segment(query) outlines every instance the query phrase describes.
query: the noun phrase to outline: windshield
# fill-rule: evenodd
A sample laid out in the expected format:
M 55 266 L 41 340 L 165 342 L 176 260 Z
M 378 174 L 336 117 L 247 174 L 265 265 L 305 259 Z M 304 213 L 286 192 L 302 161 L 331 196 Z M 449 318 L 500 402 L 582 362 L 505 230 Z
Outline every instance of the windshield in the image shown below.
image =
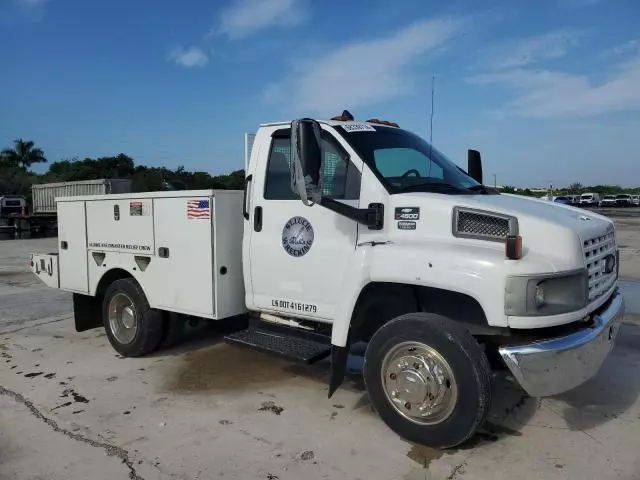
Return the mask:
M 405 130 L 382 126 L 372 125 L 364 131 L 347 131 L 339 126 L 335 128 L 351 145 L 381 180 L 390 193 L 425 191 L 452 194 L 477 194 L 476 187 L 481 189 L 481 185 L 435 148 L 418 136 Z
M 603 198 L 606 200 L 616 199 L 615 198 L 615 196 L 611 195 L 607 195 Z

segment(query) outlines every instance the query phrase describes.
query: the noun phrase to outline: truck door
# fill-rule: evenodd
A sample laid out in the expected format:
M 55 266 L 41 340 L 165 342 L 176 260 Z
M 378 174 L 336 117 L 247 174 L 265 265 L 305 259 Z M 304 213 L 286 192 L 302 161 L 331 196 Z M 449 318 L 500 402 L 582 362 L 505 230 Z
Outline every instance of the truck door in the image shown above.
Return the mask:
M 258 163 L 251 186 L 250 217 L 244 233 L 250 235 L 249 253 L 252 296 L 254 308 L 290 315 L 331 320 L 340 297 L 341 281 L 354 258 L 358 229 L 357 223 L 318 205 L 306 206 L 295 195 L 290 186 L 290 128 L 278 130 L 272 135 L 267 153 L 266 146 L 261 148 L 261 156 L 268 156 L 267 161 Z M 353 206 L 358 206 L 361 174 L 337 139 L 329 131 L 323 130 L 322 137 L 323 160 L 322 164 L 323 194 Z

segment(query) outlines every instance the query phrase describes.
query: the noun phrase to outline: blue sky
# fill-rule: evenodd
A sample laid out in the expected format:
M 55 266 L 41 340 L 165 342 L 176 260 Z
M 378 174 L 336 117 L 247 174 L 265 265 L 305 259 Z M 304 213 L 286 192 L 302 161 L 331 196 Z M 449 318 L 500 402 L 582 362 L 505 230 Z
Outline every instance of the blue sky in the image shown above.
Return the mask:
M 0 0 L 0 146 L 8 146 L 15 137 L 31 139 L 44 149 L 50 161 L 66 158 L 128 153 L 140 163 L 224 173 L 243 167 L 243 132 L 255 131 L 259 123 L 308 116 L 326 118 L 349 108 L 356 118 L 383 117 L 428 138 L 431 78 L 435 75 L 434 145 L 464 167 L 468 147 L 482 150 L 487 183 L 509 184 L 534 186 L 575 182 L 640 185 L 640 4 L 637 0 L 542 0 L 535 2 L 453 0 L 351 1 L 272 0 L 172 1 Z

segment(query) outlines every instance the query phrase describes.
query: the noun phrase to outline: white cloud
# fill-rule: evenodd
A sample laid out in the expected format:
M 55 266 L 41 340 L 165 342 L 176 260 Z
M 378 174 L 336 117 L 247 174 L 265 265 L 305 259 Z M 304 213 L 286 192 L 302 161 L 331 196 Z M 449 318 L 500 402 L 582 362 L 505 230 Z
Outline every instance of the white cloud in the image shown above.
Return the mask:
M 46 2 L 47 4 L 48 0 L 19 0 L 19 3 L 25 6 L 30 7 L 38 7 L 43 6 Z
M 209 59 L 206 53 L 199 47 L 192 46 L 187 48 L 177 47 L 171 50 L 167 58 L 167 60 L 188 68 L 197 67 L 202 67 L 208 64 Z
M 263 29 L 274 26 L 290 26 L 302 23 L 307 18 L 307 0 L 233 0 L 232 4 L 220 13 L 220 24 L 216 32 L 226 35 L 231 39 L 242 38 Z
M 613 47 L 605 51 L 605 56 L 612 56 L 635 55 L 640 55 L 640 40 L 635 39 Z
M 504 69 L 524 66 L 545 60 L 557 59 L 564 56 L 570 48 L 576 46 L 580 40 L 584 37 L 585 32 L 572 29 L 563 29 L 535 36 L 522 39 L 513 40 L 501 47 L 497 48 L 492 55 L 493 59 L 488 62 L 490 67 L 496 69 Z
M 326 113 L 359 106 L 375 104 L 409 92 L 414 88 L 410 68 L 418 59 L 443 46 L 462 30 L 464 22 L 460 20 L 426 19 L 415 23 L 387 37 L 347 44 L 318 57 L 304 61 L 280 82 L 268 86 L 264 92 L 266 101 L 285 103 L 291 109 Z
M 597 83 L 587 76 L 552 71 L 519 69 L 509 71 L 485 74 L 476 76 L 471 79 L 472 83 L 502 84 L 512 88 L 519 92 L 519 96 L 507 106 L 506 111 L 530 117 L 543 118 L 584 117 L 619 112 L 640 110 L 640 57 L 615 66 L 604 81 Z

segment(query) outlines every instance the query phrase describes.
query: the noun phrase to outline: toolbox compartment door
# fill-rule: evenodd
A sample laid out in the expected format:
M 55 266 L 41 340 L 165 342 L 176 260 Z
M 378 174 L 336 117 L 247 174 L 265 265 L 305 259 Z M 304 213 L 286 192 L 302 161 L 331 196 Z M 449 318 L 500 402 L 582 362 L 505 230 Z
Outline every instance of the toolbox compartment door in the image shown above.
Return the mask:
M 141 274 L 150 303 L 155 308 L 212 319 L 216 317 L 214 311 L 212 218 L 215 214 L 215 205 L 213 197 L 207 196 L 182 197 L 153 199 L 154 231 L 155 236 L 156 254 L 145 271 Z M 189 204 L 201 208 L 193 214 L 189 215 Z
M 58 221 L 59 278 L 60 288 L 66 290 L 78 293 L 88 294 L 88 276 L 87 233 L 84 201 L 62 201 L 57 203 Z

